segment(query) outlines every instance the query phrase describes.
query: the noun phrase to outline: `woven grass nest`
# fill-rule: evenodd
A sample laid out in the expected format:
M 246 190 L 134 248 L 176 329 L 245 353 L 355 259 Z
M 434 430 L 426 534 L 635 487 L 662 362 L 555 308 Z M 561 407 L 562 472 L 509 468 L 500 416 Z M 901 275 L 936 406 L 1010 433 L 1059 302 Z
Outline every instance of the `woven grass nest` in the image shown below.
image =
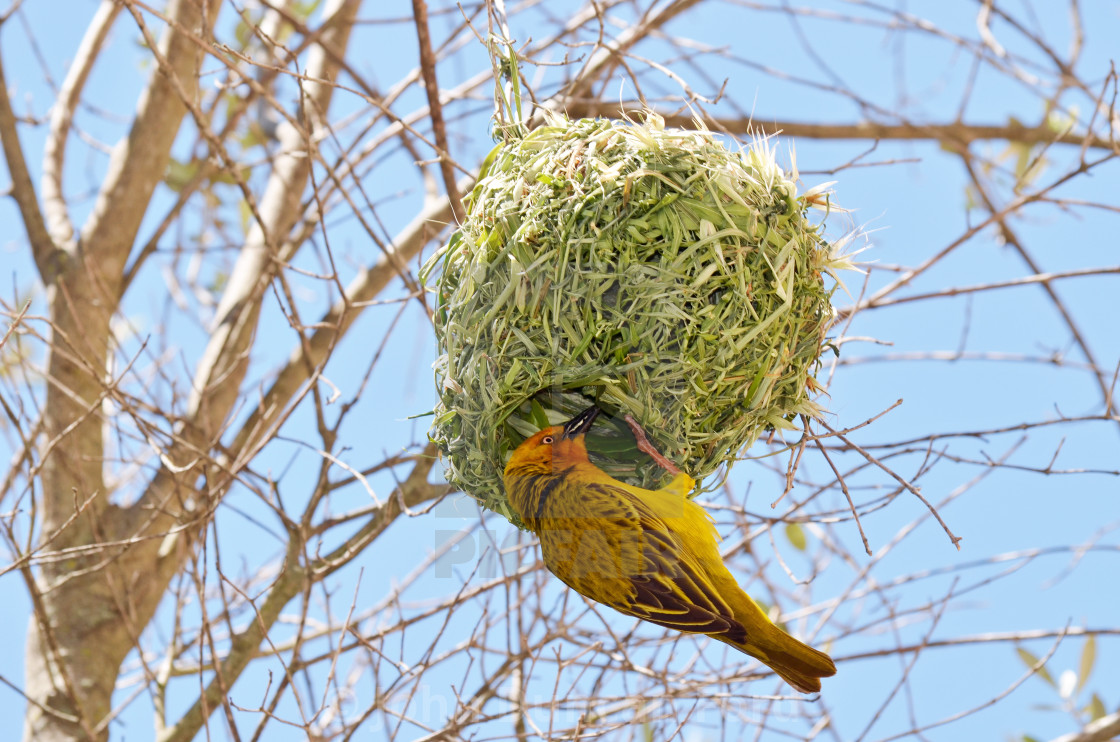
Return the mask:
M 790 428 L 797 415 L 819 415 L 813 379 L 833 316 L 831 294 L 838 283 L 834 270 L 852 266 L 822 235 L 821 216 L 810 219 L 810 206 L 828 207 L 822 186 L 799 196 L 794 182 L 776 165 L 772 146 L 760 141 L 740 151 L 728 149 L 709 130 L 668 130 L 654 113 L 641 122 L 553 117 L 549 124 L 499 144 L 488 158 L 468 199 L 465 222 L 425 266 L 421 276 L 436 294 L 435 324 L 439 355 L 434 367 L 439 396 L 430 435 L 445 456 L 448 480 L 516 524 L 502 486 L 502 471 L 512 449 L 541 427 L 565 420 L 594 402 L 615 418 L 588 437 L 594 460 L 615 477 L 644 487 L 657 486 L 665 473 L 636 450 L 620 417 L 633 414 L 663 453 L 698 480 L 727 469 L 740 451 L 772 428 Z

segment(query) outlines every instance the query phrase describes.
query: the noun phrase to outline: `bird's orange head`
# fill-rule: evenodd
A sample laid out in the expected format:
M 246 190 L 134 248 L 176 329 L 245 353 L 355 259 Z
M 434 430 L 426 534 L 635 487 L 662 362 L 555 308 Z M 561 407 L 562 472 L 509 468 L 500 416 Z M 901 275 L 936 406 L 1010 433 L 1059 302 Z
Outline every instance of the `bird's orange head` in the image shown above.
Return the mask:
M 593 406 L 583 411 L 564 424 L 547 427 L 526 439 L 513 453 L 505 469 L 505 477 L 509 477 L 514 473 L 522 475 L 529 474 L 548 475 L 571 466 L 589 461 L 584 437 L 600 412 L 599 408 Z

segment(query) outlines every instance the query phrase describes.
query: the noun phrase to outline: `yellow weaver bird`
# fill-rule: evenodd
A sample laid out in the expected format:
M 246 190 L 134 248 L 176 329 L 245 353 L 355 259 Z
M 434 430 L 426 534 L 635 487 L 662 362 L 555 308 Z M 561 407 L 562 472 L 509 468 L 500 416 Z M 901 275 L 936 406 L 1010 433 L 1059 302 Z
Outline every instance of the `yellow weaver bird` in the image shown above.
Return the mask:
M 531 436 L 515 450 L 504 471 L 504 483 L 511 506 L 540 541 L 544 563 L 553 574 L 581 595 L 637 618 L 683 632 L 706 634 L 762 661 L 799 692 L 810 693 L 821 690 L 820 678 L 834 675 L 837 669 L 829 656 L 798 641 L 772 623 L 760 607 L 739 586 L 722 561 L 717 546 L 718 535 L 711 518 L 701 506 L 686 497 L 695 483 L 656 451 L 634 419 L 626 416 L 640 447 L 676 476 L 665 488 L 650 491 L 615 480 L 589 461 L 584 437 L 601 410 L 593 406 L 562 425 L 548 427 Z

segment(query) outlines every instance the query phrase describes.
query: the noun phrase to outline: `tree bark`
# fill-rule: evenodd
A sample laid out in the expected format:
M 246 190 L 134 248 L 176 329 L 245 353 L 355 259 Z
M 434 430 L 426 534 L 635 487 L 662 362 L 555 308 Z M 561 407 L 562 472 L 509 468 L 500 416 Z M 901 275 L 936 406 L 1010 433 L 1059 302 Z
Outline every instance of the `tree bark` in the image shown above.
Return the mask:
M 39 575 L 28 580 L 35 607 L 27 638 L 25 692 L 30 699 L 23 737 L 37 742 L 76 739 L 107 740 L 112 697 L 118 669 L 148 619 L 129 610 L 133 588 L 145 570 L 127 558 L 130 544 L 123 510 L 110 503 L 103 475 L 102 401 L 112 393 L 112 379 L 105 378 L 112 339 L 111 318 L 118 305 L 123 268 L 153 192 L 163 177 L 181 121 L 197 94 L 198 72 L 204 54 L 195 39 L 208 37 L 219 1 L 174 0 L 166 10 L 170 22 L 156 50 L 158 63 L 144 92 L 130 134 L 115 147 L 103 187 L 79 241 L 58 247 L 64 257 L 48 295 L 52 328 L 44 419 L 47 443 L 42 468 L 43 502 L 40 543 L 46 550 Z

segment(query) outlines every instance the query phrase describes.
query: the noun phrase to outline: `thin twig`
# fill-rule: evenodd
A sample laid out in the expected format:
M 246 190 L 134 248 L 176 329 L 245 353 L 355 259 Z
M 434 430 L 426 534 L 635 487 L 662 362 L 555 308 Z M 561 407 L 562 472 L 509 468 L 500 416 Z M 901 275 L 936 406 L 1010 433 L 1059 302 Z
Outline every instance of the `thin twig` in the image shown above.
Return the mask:
M 821 443 L 819 439 L 814 438 L 814 443 L 832 470 L 841 489 L 847 501 L 863 543 L 865 551 L 868 556 L 873 556 L 873 552 L 870 548 L 868 539 L 861 524 L 858 512 L 855 506 L 848 488 L 843 476 L 839 471 L 829 455 L 826 449 Z
M 419 45 L 420 64 L 429 106 L 429 115 L 439 156 L 440 167 L 448 199 L 451 203 L 455 221 L 461 223 L 464 215 L 451 158 L 436 72 L 436 59 L 432 49 L 428 20 L 427 3 L 423 0 L 412 0 L 414 19 Z
M 864 449 L 850 440 L 842 433 L 834 430 L 822 420 L 817 420 L 820 424 L 850 447 L 858 452 L 871 463 L 878 467 L 898 482 L 908 491 L 917 497 L 930 511 L 949 537 L 959 552 L 961 538 L 954 535 L 933 505 L 921 494 L 920 489 L 911 484 Z

